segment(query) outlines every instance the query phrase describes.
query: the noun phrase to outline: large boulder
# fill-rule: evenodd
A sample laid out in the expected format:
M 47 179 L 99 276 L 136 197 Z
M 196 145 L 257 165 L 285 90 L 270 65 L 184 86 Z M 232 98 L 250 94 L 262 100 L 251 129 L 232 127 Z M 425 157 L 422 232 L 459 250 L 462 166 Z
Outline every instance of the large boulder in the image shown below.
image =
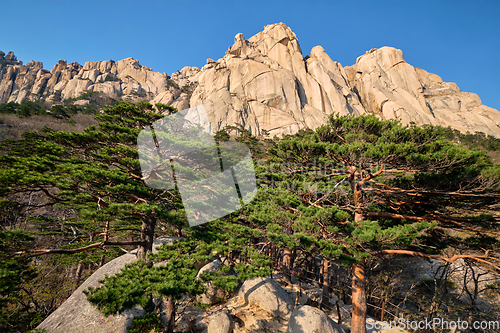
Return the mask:
M 136 261 L 138 257 L 133 253 L 128 253 L 111 261 L 100 268 L 93 274 L 60 306 L 37 327 L 40 329 L 44 329 L 48 332 L 53 333 L 122 333 L 127 332 L 127 327 L 131 325 L 134 317 L 144 315 L 145 311 L 140 307 L 125 311 L 118 315 L 106 317 L 88 302 L 87 298 L 83 291 L 90 287 L 96 287 L 100 285 L 99 281 L 105 278 L 105 276 L 111 276 L 119 273 L 126 264 Z M 165 243 L 171 244 L 179 238 L 175 237 L 161 237 L 154 242 L 154 253 L 157 247 Z
M 204 304 L 209 304 L 211 305 L 219 302 L 224 300 L 225 296 L 224 291 L 219 288 L 215 286 L 210 282 L 204 282 L 206 289 L 205 293 L 197 297 L 197 301 Z M 199 270 L 196 278 L 199 279 L 203 272 L 213 272 L 219 269 L 222 264 L 221 260 L 215 260 L 205 265 Z
M 254 278 L 244 282 L 239 291 L 238 296 L 239 300 L 243 303 L 244 306 L 251 305 L 258 307 L 275 317 L 284 318 L 288 319 L 290 316 L 294 308 L 294 300 L 289 295 L 277 282 L 270 278 Z
M 287 330 L 287 333 L 345 333 L 344 329 L 327 316 L 323 311 L 317 308 L 306 305 L 298 307 L 294 310 L 290 318 Z
M 94 273 L 60 306 L 37 327 L 40 329 L 44 329 L 48 332 L 55 333 L 85 333 L 89 332 L 98 333 L 122 333 L 127 332 L 127 327 L 131 325 L 134 317 L 146 314 L 143 309 L 138 307 L 134 309 L 125 311 L 121 314 L 105 318 L 101 312 L 100 312 L 87 301 L 87 296 L 82 292 L 91 286 L 96 288 L 99 284 L 99 280 L 104 279 L 106 275 L 110 276 L 120 272 L 123 267 L 127 264 L 137 260 L 136 256 L 132 254 L 125 254 L 118 258 L 111 261 L 103 266 Z
M 208 333 L 231 333 L 233 330 L 233 326 L 234 328 L 232 317 L 225 312 L 223 311 L 222 311 L 215 314 L 210 317 L 210 322 L 208 326 Z

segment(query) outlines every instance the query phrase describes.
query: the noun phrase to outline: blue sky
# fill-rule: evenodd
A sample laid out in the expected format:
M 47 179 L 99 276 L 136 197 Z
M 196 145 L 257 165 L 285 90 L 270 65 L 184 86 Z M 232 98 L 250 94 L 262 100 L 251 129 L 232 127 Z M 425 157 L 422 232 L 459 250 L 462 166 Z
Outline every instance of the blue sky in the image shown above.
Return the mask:
M 477 0 L 473 1 L 451 0 L 418 1 L 414 0 L 379 1 L 269 1 L 197 1 L 181 0 L 173 1 L 85 0 L 19 0 L 2 2 L 0 14 L 0 51 L 13 51 L 24 64 L 31 59 L 42 62 L 48 70 L 61 59 L 82 63 L 98 60 L 120 60 L 130 56 L 156 71 L 170 74 L 186 66 L 203 66 L 208 58 L 217 59 L 222 57 L 237 33 L 241 32 L 248 38 L 262 30 L 265 25 L 280 22 L 287 24 L 296 33 L 305 57 L 315 45 L 322 45 L 331 58 L 345 66 L 353 64 L 358 56 L 375 47 L 390 46 L 402 49 L 405 60 L 412 65 L 439 75 L 446 81 L 456 82 L 462 91 L 477 93 L 484 104 L 500 110 L 500 0 Z

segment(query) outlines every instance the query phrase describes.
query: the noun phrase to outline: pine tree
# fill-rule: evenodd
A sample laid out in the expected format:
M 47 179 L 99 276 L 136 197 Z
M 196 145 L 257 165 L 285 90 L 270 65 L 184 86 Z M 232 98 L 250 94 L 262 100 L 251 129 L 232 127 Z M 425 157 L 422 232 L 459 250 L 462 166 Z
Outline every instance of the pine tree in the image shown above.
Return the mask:
M 146 102 L 134 104 L 124 102 L 105 109 L 96 118 L 101 122 L 81 133 L 58 132 L 48 129 L 41 133 L 25 133 L 22 140 L 5 142 L 5 155 L 0 156 L 0 183 L 5 205 L 34 206 L 29 202 L 18 200 L 18 193 L 43 193 L 49 200 L 49 205 L 75 210 L 75 215 L 62 222 L 64 227 L 73 230 L 73 239 L 66 238 L 67 245 L 51 249 L 10 249 L 10 256 L 29 257 L 47 254 L 55 254 L 54 260 L 82 264 L 102 255 L 101 263 L 109 246 L 139 245 L 138 256 L 141 260 L 128 266 L 120 273 L 106 280 L 102 286 L 88 291 L 89 300 L 106 314 L 116 313 L 139 304 L 149 312 L 159 314 L 162 310 L 166 310 L 166 331 L 172 332 L 175 315 L 176 301 L 188 295 L 196 295 L 203 291 L 202 281 L 208 281 L 227 291 L 234 290 L 242 280 L 256 276 L 269 275 L 269 262 L 249 244 L 249 236 L 256 232 L 241 226 L 234 226 L 223 221 L 212 223 L 212 227 L 204 227 L 182 230 L 186 225 L 186 218 L 177 190 L 154 189 L 147 186 L 142 177 L 136 144 L 139 133 L 153 122 L 163 117 L 153 112 L 153 106 Z M 233 275 L 205 274 L 201 280 L 195 279 L 197 272 L 194 262 L 210 262 L 215 257 L 226 257 L 221 272 L 231 269 L 238 273 L 238 278 Z M 158 228 L 163 229 L 165 234 L 175 233 L 185 239 L 162 249 L 155 255 L 149 255 Z M 169 106 L 158 104 L 157 110 L 173 114 L 176 110 Z M 56 257 L 73 254 L 66 259 Z M 63 232 L 61 236 L 70 236 Z
M 270 262 L 266 256 L 259 254 L 256 248 L 251 246 L 250 239 L 251 235 L 259 235 L 258 231 L 242 226 L 235 225 L 223 220 L 217 220 L 207 226 L 196 227 L 183 239 L 178 240 L 171 245 L 165 244 L 158 249 L 158 254 L 149 254 L 146 261 L 139 261 L 129 264 L 119 273 L 104 280 L 102 286 L 85 291 L 90 302 L 97 306 L 105 316 L 115 314 L 138 305 L 142 306 L 147 312 L 158 316 L 165 315 L 165 332 L 169 333 L 173 332 L 176 310 L 178 301 L 201 294 L 205 289 L 203 282 L 209 281 L 226 292 L 232 292 L 246 279 L 270 274 L 269 266 Z M 205 272 L 197 280 L 197 264 L 210 262 L 215 258 L 223 258 L 223 265 L 215 272 Z M 232 270 L 238 275 L 229 274 L 225 275 L 220 273 Z M 237 261 L 232 258 L 236 253 L 239 257 Z
M 165 233 L 179 232 L 186 224 L 180 198 L 176 191 L 155 190 L 147 186 L 142 179 L 137 149 L 137 136 L 142 129 L 163 116 L 152 112 L 153 106 L 148 103 L 134 104 L 124 102 L 105 109 L 96 116 L 99 125 L 88 128 L 83 133 L 61 132 L 46 129 L 41 133 L 24 133 L 22 140 L 2 142 L 2 155 L 0 159 L 0 191 L 2 207 L 11 210 L 13 215 L 44 207 L 51 207 L 54 212 L 61 211 L 70 212 L 63 220 L 44 217 L 28 217 L 36 238 L 41 239 L 36 233 L 50 233 L 64 246 L 49 248 L 9 247 L 9 257 L 17 260 L 48 254 L 61 255 L 74 254 L 63 258 L 51 257 L 52 262 L 58 261 L 59 265 L 78 265 L 80 272 L 76 274 L 76 284 L 83 265 L 97 261 L 101 266 L 107 259 L 115 257 L 120 253 L 109 248 L 116 246 L 139 246 L 138 256 L 143 259 L 150 250 L 156 233 L 161 230 Z M 43 196 L 47 201 L 34 202 L 23 199 L 24 195 Z M 163 112 L 176 112 L 173 108 L 159 105 Z M 54 221 L 61 225 L 58 229 L 53 228 Z M 36 226 L 46 229 L 37 231 Z M 10 261 L 1 261 L 7 266 Z
M 473 232 L 497 235 L 488 224 L 488 216 L 482 215 L 486 207 L 498 202 L 499 166 L 492 164 L 484 151 L 468 148 L 458 142 L 457 133 L 440 127 L 404 127 L 393 121 L 381 121 L 371 116 L 358 117 L 332 117 L 328 124 L 314 131 L 306 130 L 274 141 L 268 152 L 270 156 L 257 167 L 263 188 L 259 194 L 269 193 L 248 207 L 254 213 L 246 213 L 250 221 L 262 223 L 267 226 L 269 239 L 282 246 L 300 247 L 309 252 L 311 244 L 328 243 L 329 255 L 343 262 L 352 264 L 353 303 L 352 332 L 365 332 L 366 308 L 366 263 L 372 258 L 389 254 L 401 254 L 427 257 L 449 262 L 461 258 L 472 260 L 498 272 L 500 268 L 487 259 L 488 253 L 483 256 L 475 253 L 447 258 L 427 246 L 425 239 L 434 227 L 466 229 Z M 457 210 L 467 217 L 457 216 Z M 351 215 L 347 219 L 342 213 Z
M 152 112 L 153 106 L 148 103 L 132 104 L 123 102 L 115 106 L 103 110 L 103 113 L 96 116 L 100 123 L 87 129 L 82 133 L 58 132 L 48 129 L 43 133 L 25 133 L 23 140 L 6 142 L 6 152 L 0 159 L 1 172 L 0 181 L 3 196 L 10 197 L 19 193 L 44 193 L 50 200 L 49 205 L 57 205 L 73 209 L 77 212 L 77 217 L 65 223 L 65 227 L 72 227 L 79 231 L 80 239 L 95 241 L 84 249 L 109 245 L 138 245 L 140 258 L 151 250 L 155 229 L 159 223 L 163 229 L 180 228 L 178 216 L 182 214 L 179 198 L 173 191 L 163 191 L 151 189 L 142 180 L 136 145 L 137 136 L 141 130 L 162 116 Z M 130 241 L 122 240 L 130 237 L 137 238 L 133 235 L 139 235 L 138 240 Z M 61 251 L 59 253 L 71 253 L 71 250 Z

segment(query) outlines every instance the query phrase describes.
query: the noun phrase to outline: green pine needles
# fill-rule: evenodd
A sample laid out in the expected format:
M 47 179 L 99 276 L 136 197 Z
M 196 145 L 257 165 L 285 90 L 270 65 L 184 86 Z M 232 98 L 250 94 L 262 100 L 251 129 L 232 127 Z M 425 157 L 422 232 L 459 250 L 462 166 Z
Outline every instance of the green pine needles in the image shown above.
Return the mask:
M 5 228 L 16 229 L 17 220 L 29 221 L 24 227 L 43 240 L 44 237 L 54 237 L 59 245 L 50 249 L 29 248 L 26 242 L 34 242 L 26 233 L 8 230 L 0 233 L 1 307 L 13 307 L 22 293 L 22 283 L 34 278 L 29 261 L 17 260 L 50 253 L 54 265 L 99 265 L 119 255 L 116 247 L 138 247 L 139 261 L 129 264 L 119 273 L 101 281 L 102 284 L 85 292 L 89 301 L 108 316 L 140 305 L 148 313 L 134 322 L 137 332 L 160 327 L 160 315 L 165 314 L 167 331 L 173 331 L 176 307 L 180 302 L 194 302 L 195 296 L 205 292 L 209 284 L 230 295 L 245 279 L 270 275 L 273 269 L 282 269 L 291 282 L 291 276 L 304 267 L 295 259 L 300 255 L 320 259 L 324 268 L 332 262 L 343 265 L 364 265 L 376 256 L 404 251 L 405 254 L 442 255 L 447 246 L 468 250 L 473 256 L 481 254 L 481 244 L 470 239 L 488 239 L 489 256 L 497 256 L 498 236 L 492 214 L 500 198 L 500 166 L 490 160 L 498 151 L 497 139 L 481 136 L 480 145 L 470 135 L 462 135 L 450 128 L 403 126 L 395 121 L 381 121 L 374 116 L 350 117 L 331 117 L 327 124 L 315 130 L 302 130 L 295 134 L 271 139 L 255 138 L 242 126 L 231 126 L 216 133 L 217 141 L 240 141 L 250 146 L 253 155 L 258 187 L 256 198 L 249 204 L 225 217 L 197 227 L 189 228 L 179 191 L 151 189 L 143 181 L 138 157 L 137 137 L 144 128 L 164 116 L 155 112 L 155 107 L 147 102 L 137 104 L 122 102 L 105 109 L 95 117 L 100 125 L 87 128 L 83 133 L 58 132 L 46 128 L 42 133 L 25 133 L 22 140 L 2 142 L 2 155 L 0 156 L 0 206 L 6 213 L 2 216 Z M 154 238 L 162 235 L 181 237 L 171 245 L 162 245 L 155 254 L 151 253 Z M 217 270 L 197 275 L 200 267 L 215 260 L 221 260 Z M 177 112 L 170 105 L 156 104 L 156 111 L 166 114 Z M 34 209 L 50 208 L 50 213 L 32 217 Z M 0 325 L 7 322 L 12 325 L 12 318 L 1 312 Z M 322 281 L 329 281 L 328 269 L 323 269 Z M 26 199 L 33 195 L 45 199 L 36 201 Z M 484 264 L 494 271 L 497 267 L 492 262 Z M 447 242 L 435 234 L 446 234 Z M 328 284 L 323 285 L 323 292 L 328 293 Z

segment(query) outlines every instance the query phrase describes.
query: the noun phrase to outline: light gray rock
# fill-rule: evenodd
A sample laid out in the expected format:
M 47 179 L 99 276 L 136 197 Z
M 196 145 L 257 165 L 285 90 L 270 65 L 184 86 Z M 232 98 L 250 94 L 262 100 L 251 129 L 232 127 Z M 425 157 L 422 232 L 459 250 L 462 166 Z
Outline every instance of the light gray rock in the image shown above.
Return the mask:
M 208 326 L 208 333 L 231 333 L 233 330 L 234 324 L 231 316 L 226 313 L 227 312 L 222 311 L 215 314 L 210 317 L 210 322 Z
M 100 285 L 99 280 L 104 279 L 106 275 L 111 276 L 119 272 L 127 264 L 137 260 L 134 250 L 111 261 L 100 268 L 93 274 L 60 306 L 37 327 L 40 329 L 45 329 L 51 333 L 123 333 L 127 332 L 127 327 L 131 325 L 134 317 L 144 315 L 145 311 L 140 307 L 125 311 L 118 315 L 110 316 L 106 318 L 94 307 L 87 300 L 87 296 L 82 292 L 91 286 L 96 287 Z M 157 247 L 165 243 L 171 244 L 179 238 L 175 237 L 161 237 L 155 240 L 153 247 L 155 252 Z
M 345 333 L 344 329 L 327 316 L 323 311 L 317 308 L 305 305 L 299 307 L 294 310 L 290 318 L 287 330 L 287 333 Z
M 83 291 L 91 286 L 95 287 L 99 285 L 99 280 L 103 279 L 106 275 L 113 275 L 119 272 L 127 264 L 137 260 L 136 256 L 132 254 L 126 254 L 111 261 L 100 268 L 93 274 L 58 308 L 37 327 L 40 329 L 45 329 L 49 332 L 54 333 L 85 333 L 89 332 L 98 333 L 122 333 L 127 331 L 126 328 L 131 325 L 134 317 L 145 314 L 144 310 L 140 308 L 125 311 L 122 314 L 105 318 L 105 316 L 89 303 Z
M 240 301 L 245 306 L 250 304 L 259 307 L 273 316 L 288 319 L 293 311 L 294 305 L 294 300 L 289 295 L 277 282 L 270 278 L 256 278 L 245 281 L 239 291 L 238 296 Z
M 197 278 L 199 278 L 203 272 L 213 272 L 220 268 L 220 267 L 222 264 L 222 262 L 221 261 L 217 259 L 205 265 L 198 271 Z
M 210 282 L 203 282 L 206 288 L 205 293 L 197 297 L 197 301 L 204 304 L 215 304 L 224 301 L 226 297 L 226 292 L 220 288 L 216 287 Z M 220 260 L 215 260 L 203 266 L 199 271 L 196 278 L 200 278 L 201 274 L 205 272 L 215 272 L 221 267 L 222 263 Z M 226 275 L 234 272 L 222 273 L 221 271 L 221 275 Z
M 165 244 L 172 245 L 176 241 L 181 239 L 183 238 L 171 236 L 163 236 L 154 240 L 153 245 L 152 253 L 154 254 L 158 253 L 158 247 L 159 247 Z

